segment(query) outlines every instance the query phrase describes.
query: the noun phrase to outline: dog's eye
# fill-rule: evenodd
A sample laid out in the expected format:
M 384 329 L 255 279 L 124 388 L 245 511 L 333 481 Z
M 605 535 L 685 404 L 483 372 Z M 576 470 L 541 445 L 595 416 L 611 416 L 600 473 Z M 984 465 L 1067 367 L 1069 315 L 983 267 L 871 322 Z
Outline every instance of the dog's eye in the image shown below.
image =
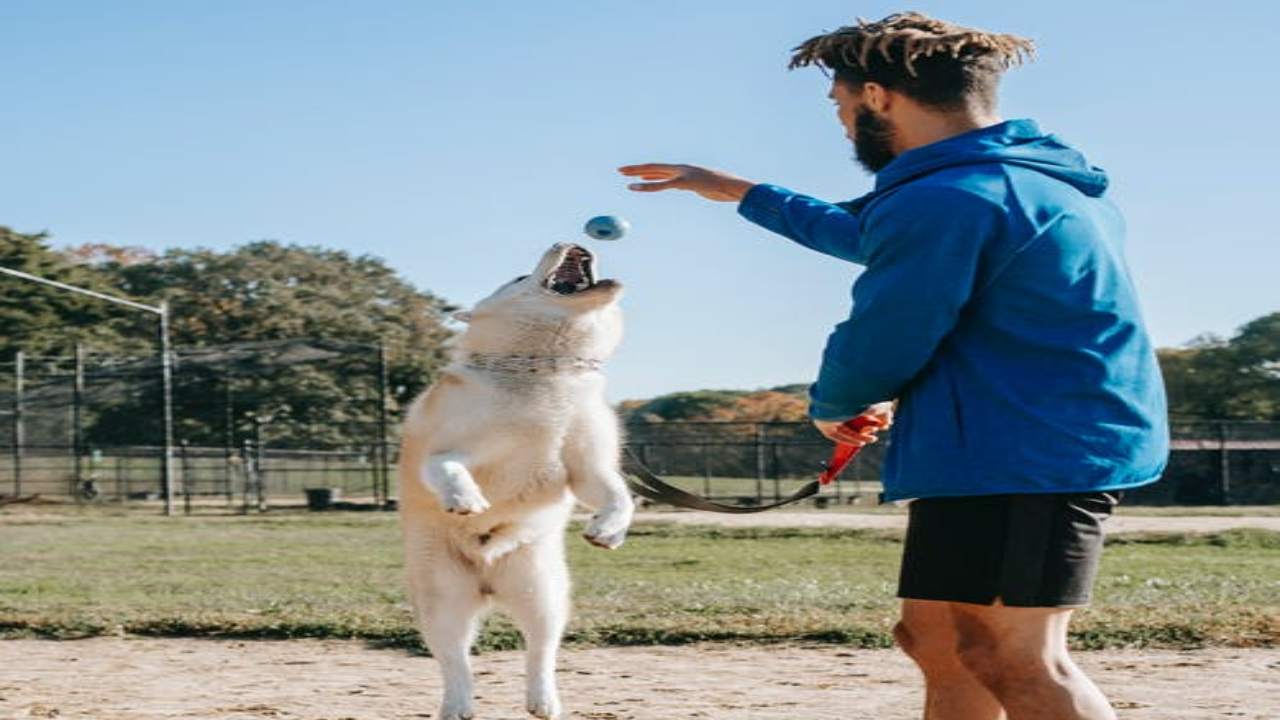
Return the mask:
M 508 283 L 508 285 L 517 283 L 529 277 L 529 275 L 523 275 L 518 277 L 517 277 Z

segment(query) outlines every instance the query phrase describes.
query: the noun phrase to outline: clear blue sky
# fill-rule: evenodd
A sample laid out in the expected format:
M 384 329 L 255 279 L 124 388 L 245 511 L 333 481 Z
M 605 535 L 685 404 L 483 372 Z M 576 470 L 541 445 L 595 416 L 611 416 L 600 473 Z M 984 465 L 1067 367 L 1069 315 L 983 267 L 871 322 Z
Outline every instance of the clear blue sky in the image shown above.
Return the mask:
M 626 281 L 629 335 L 610 371 L 613 400 L 702 387 L 760 387 L 811 380 L 826 333 L 848 310 L 848 287 L 858 268 L 804 250 L 738 219 L 732 207 L 681 194 L 640 195 L 627 192 L 614 167 L 643 160 L 701 163 L 840 201 L 863 193 L 871 182 L 854 164 L 816 71 L 786 72 L 788 48 L 822 30 L 912 7 L 876 2 L 497 2 L 222 0 L 218 2 L 5 0 L 0 5 L 0 45 L 5 51 L 0 126 L 7 172 L 0 176 L 0 222 L 21 231 L 49 230 L 59 244 L 106 242 L 154 248 L 234 245 L 263 237 L 380 255 L 415 284 L 464 305 L 523 270 L 552 242 L 583 239 L 579 227 L 591 215 L 614 212 L 632 220 L 634 232 L 618 244 L 597 243 L 605 273 Z M 1204 331 L 1230 335 L 1243 321 L 1280 308 L 1280 248 L 1275 209 L 1280 206 L 1276 29 L 1280 5 L 1269 2 L 1127 2 L 1084 0 L 1072 3 L 920 2 L 913 7 L 957 22 L 1031 36 L 1041 47 L 1039 60 L 1008 75 L 1001 105 L 1004 117 L 1035 117 L 1107 168 L 1130 225 L 1129 255 L 1158 344 L 1177 345 Z

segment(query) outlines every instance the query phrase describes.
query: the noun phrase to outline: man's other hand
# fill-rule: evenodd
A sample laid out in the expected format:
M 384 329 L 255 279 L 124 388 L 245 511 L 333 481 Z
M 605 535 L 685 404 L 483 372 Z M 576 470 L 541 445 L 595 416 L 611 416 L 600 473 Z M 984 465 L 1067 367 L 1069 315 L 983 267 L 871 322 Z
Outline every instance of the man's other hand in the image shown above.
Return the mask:
M 872 406 L 858 417 L 868 420 L 870 424 L 858 431 L 845 427 L 845 421 L 831 421 L 813 420 L 814 424 L 823 435 L 834 442 L 861 447 L 878 441 L 878 434 L 890 428 L 893 422 L 894 402 L 884 402 Z
M 653 192 L 671 189 L 692 191 L 709 200 L 725 202 L 738 202 L 756 183 L 722 172 L 690 165 L 650 163 L 624 166 L 617 170 L 626 177 L 636 177 L 649 182 L 639 182 L 628 185 L 629 189 L 639 192 Z

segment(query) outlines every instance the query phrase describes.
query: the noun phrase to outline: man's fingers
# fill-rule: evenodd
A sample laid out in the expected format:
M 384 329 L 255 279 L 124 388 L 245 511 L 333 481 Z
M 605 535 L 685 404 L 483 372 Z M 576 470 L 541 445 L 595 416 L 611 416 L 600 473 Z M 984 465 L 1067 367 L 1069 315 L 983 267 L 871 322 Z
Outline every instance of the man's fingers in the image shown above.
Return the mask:
M 830 440 L 842 444 L 858 446 L 859 447 L 878 442 L 879 438 L 874 432 L 867 431 L 855 432 L 843 427 L 837 427 L 822 433 Z
M 877 442 L 878 438 L 875 434 L 869 433 L 860 433 L 842 432 L 837 434 L 838 441 L 847 444 L 863 445 Z
M 667 171 L 665 170 L 647 170 L 623 174 L 628 177 L 637 177 L 646 180 L 666 180 L 679 178 L 684 176 L 683 172 L 676 170 Z
M 655 163 L 619 167 L 618 171 L 625 176 L 632 177 L 638 177 L 644 180 L 657 182 L 634 183 L 627 185 L 630 190 L 640 192 L 652 192 L 680 188 L 678 182 L 683 180 L 683 166 Z
M 631 191 L 646 192 L 652 192 L 670 189 L 677 189 L 681 187 L 680 181 L 676 179 L 659 182 L 637 183 L 632 183 L 627 186 Z
M 619 167 L 618 170 L 621 174 L 628 176 L 640 176 L 654 174 L 673 176 L 682 172 L 682 167 L 678 165 L 658 163 L 649 163 L 645 164 L 631 165 Z
M 842 424 L 834 428 L 829 437 L 835 441 L 847 444 L 864 445 L 878 442 L 878 434 L 883 428 L 878 425 L 855 429 Z

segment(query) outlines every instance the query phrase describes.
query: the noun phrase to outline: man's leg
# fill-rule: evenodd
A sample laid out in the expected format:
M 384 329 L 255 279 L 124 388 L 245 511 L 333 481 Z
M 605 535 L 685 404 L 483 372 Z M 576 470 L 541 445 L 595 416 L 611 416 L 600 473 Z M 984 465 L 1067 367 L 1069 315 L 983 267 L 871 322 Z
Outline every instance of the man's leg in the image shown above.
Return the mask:
M 926 687 L 924 720 L 1002 720 L 1005 716 L 997 699 L 962 662 L 958 653 L 959 639 L 950 603 L 941 601 L 904 599 L 901 620 L 894 629 L 894 634 L 901 649 L 916 662 L 924 674 Z
M 994 695 L 1007 712 L 1009 720 L 1115 720 L 1116 715 L 1103 694 L 1070 658 L 1067 648 L 1067 630 L 1072 608 L 1038 608 L 950 603 L 959 640 L 959 659 Z

